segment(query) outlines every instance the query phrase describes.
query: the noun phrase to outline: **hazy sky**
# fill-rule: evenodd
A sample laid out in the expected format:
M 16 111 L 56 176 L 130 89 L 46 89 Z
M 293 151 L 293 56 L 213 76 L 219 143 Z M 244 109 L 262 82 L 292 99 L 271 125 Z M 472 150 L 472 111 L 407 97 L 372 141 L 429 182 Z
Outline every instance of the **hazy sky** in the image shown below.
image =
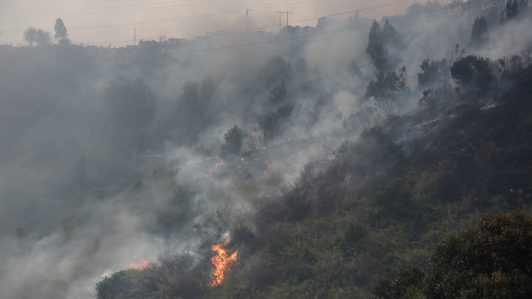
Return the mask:
M 246 25 L 245 9 L 251 9 L 249 16 L 251 28 L 261 28 L 268 31 L 277 30 L 279 21 L 278 11 L 291 11 L 290 23 L 296 25 L 314 25 L 320 16 L 362 9 L 359 15 L 363 17 L 378 17 L 403 11 L 408 5 L 421 1 L 408 0 L 240 0 L 0 0 L 0 38 L 2 43 L 21 43 L 24 29 L 31 26 L 53 31 L 54 20 L 58 17 L 63 18 L 73 41 L 94 44 L 124 45 L 132 42 L 133 32 L 136 27 L 138 39 L 156 39 L 163 35 L 167 37 L 188 37 L 209 32 L 229 30 L 243 30 Z

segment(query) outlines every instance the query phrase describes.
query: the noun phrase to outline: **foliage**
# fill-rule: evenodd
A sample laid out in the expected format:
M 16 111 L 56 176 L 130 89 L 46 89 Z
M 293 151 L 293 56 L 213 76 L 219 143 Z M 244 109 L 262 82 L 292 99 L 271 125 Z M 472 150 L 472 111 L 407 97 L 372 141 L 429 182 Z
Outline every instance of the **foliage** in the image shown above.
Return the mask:
M 450 85 L 450 75 L 449 66 L 447 60 L 443 59 L 438 61 L 432 61 L 426 58 L 420 66 L 421 72 L 417 74 L 418 80 L 418 86 L 422 89 L 424 89 L 436 86 L 442 88 Z
M 488 29 L 488 25 L 486 19 L 483 17 L 479 17 L 474 20 L 473 27 L 471 37 L 471 44 L 476 47 L 480 47 L 481 46 L 487 41 Z
M 451 73 L 453 78 L 457 83 L 466 93 L 467 97 L 474 96 L 482 96 L 488 93 L 492 87 L 492 83 L 494 82 L 495 78 L 493 71 L 491 62 L 489 59 L 471 55 L 469 55 L 456 61 L 451 68 Z
M 41 29 L 36 29 L 32 27 L 29 27 L 24 33 L 24 40 L 28 43 L 30 47 L 34 45 L 35 44 L 38 46 L 46 46 L 51 45 L 51 34 Z
M 395 69 L 399 62 L 399 58 L 396 53 L 397 50 L 401 48 L 401 38 L 399 34 L 387 19 L 382 29 L 377 21 L 374 21 L 370 30 L 368 41 L 368 45 L 366 51 L 370 57 L 378 72 L 386 72 Z
M 376 298 L 411 298 L 412 291 L 420 298 L 531 298 L 532 292 L 532 217 L 516 212 L 509 214 L 489 214 L 482 217 L 479 230 L 466 230 L 456 237 L 451 237 L 442 242 L 435 250 L 430 263 L 430 269 L 426 274 L 416 269 L 400 271 L 396 278 L 392 281 L 383 281 L 376 286 L 373 292 Z
M 286 86 L 285 80 L 278 85 L 274 86 L 270 91 L 269 99 L 270 111 L 260 116 L 257 121 L 263 133 L 265 141 L 270 141 L 282 132 L 283 127 L 290 118 L 294 108 L 292 103 L 288 102 Z
M 237 154 L 240 152 L 245 134 L 237 125 L 234 125 L 224 136 L 226 149 L 229 149 L 232 153 Z
M 400 93 L 405 91 L 407 87 L 407 77 L 406 68 L 402 66 L 397 72 L 393 71 L 389 72 L 378 72 L 375 79 L 370 82 L 367 88 L 366 93 L 366 97 L 374 97 L 377 99 L 382 100 L 386 99 L 390 100 L 394 100 Z
M 55 28 L 55 33 L 54 37 L 57 42 L 62 45 L 69 45 L 71 42 L 68 36 L 68 32 L 66 27 L 62 19 L 58 18 L 55 23 L 54 30 Z
M 202 275 L 202 271 L 193 267 L 195 261 L 193 257 L 189 256 L 183 256 L 170 260 L 163 260 L 160 267 L 156 269 L 153 265 L 143 270 L 128 270 L 117 272 L 99 282 L 96 287 L 97 297 L 102 299 L 131 298 L 136 298 L 140 299 L 149 298 L 197 298 L 204 295 L 204 281 L 208 280 L 208 277 Z
M 401 270 L 393 281 L 385 281 L 381 282 L 374 287 L 373 292 L 374 297 L 381 299 L 408 299 L 425 298 L 422 292 L 424 276 L 423 272 L 416 268 L 405 270 Z
M 200 82 L 189 82 L 184 85 L 181 96 L 178 98 L 179 108 L 174 111 L 169 119 L 166 121 L 162 130 L 168 138 L 184 144 L 193 144 L 198 141 L 198 137 L 205 128 L 218 120 L 219 115 L 215 114 L 213 110 L 207 108 L 212 107 L 217 85 L 212 79 L 206 79 Z
M 241 249 L 239 261 L 219 288 L 208 288 L 209 254 L 202 252 L 193 274 L 186 267 L 168 268 L 164 264 L 122 279 L 106 280 L 108 290 L 125 285 L 121 291 L 102 298 L 119 298 L 132 291 L 145 292 L 145 298 L 178 298 L 191 288 L 196 298 L 368 298 L 372 294 L 379 298 L 530 298 L 530 218 L 521 214 L 493 215 L 488 213 L 516 210 L 530 211 L 532 194 L 532 109 L 529 80 L 532 74 L 526 59 L 510 58 L 496 62 L 475 56 L 467 56 L 457 60 L 450 69 L 446 62 L 426 62 L 418 79 L 439 99 L 432 115 L 422 108 L 404 116 L 390 116 L 378 126 L 365 130 L 357 140 L 344 142 L 329 161 L 307 165 L 300 179 L 287 191 L 256 202 L 253 228 L 235 227 L 233 245 Z M 276 127 L 289 119 L 290 114 L 278 110 L 291 104 L 287 98 L 273 104 L 271 118 L 259 120 L 263 129 Z M 467 230 L 457 237 L 444 238 L 470 227 L 484 214 L 480 231 Z M 450 88 L 453 82 L 438 83 L 451 75 L 459 91 Z M 484 79 L 500 87 L 496 92 L 485 86 Z M 496 104 L 488 107 L 466 103 L 481 103 L 487 99 Z M 273 88 L 272 96 L 282 94 L 281 89 Z M 172 290 L 163 296 L 160 290 Z
M 116 134 L 116 138 L 123 138 L 124 142 L 123 144 L 131 150 L 138 151 L 142 145 L 143 140 L 147 127 L 153 119 L 155 108 L 155 96 L 148 85 L 142 79 L 129 79 L 120 77 L 110 82 L 104 92 L 105 102 L 108 106 L 109 120 Z
M 505 5 L 502 15 L 502 20 L 503 22 L 511 20 L 522 14 L 528 9 L 528 0 L 508 0 Z

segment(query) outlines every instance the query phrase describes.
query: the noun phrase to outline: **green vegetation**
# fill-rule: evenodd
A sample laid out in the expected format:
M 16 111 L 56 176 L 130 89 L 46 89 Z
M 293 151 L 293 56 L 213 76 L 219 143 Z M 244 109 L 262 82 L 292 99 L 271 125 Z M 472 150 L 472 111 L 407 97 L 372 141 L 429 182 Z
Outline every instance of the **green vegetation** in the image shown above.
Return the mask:
M 531 66 L 523 65 L 513 68 L 501 67 L 499 72 L 490 74 L 497 85 L 513 78 L 511 87 L 498 94 L 494 105 L 486 106 L 479 97 L 479 71 L 494 69 L 494 63 L 488 60 L 466 57 L 451 68 L 455 80 L 465 90 L 475 91 L 450 98 L 445 109 L 439 110 L 438 121 L 421 106 L 418 112 L 402 117 L 390 117 L 382 125 L 364 132 L 358 141 L 341 145 L 330 163 L 325 167 L 318 163 L 307 166 L 298 184 L 279 198 L 265 199 L 256 208 L 255 229 L 241 228 L 235 230 L 231 246 L 241 250 L 241 259 L 222 286 L 212 289 L 208 288 L 210 265 L 207 243 L 204 258 L 197 258 L 198 267 L 170 267 L 176 261 L 168 261 L 147 270 L 119 272 L 99 283 L 97 289 L 100 298 L 261 298 L 368 298 L 373 287 L 377 297 L 384 298 L 520 298 L 529 297 L 531 220 L 522 214 L 483 216 L 480 231 L 467 231 L 454 238 L 446 238 L 474 225 L 483 214 L 516 210 L 531 212 L 532 184 L 532 106 L 530 95 Z M 473 80 L 467 75 L 469 70 L 474 70 Z M 504 66 L 507 60 L 500 60 L 497 65 Z M 413 135 L 412 140 L 405 142 L 404 137 Z M 394 281 L 378 282 L 395 276 Z M 399 270 L 413 268 L 430 270 Z M 447 88 L 445 84 L 435 89 Z
M 407 71 L 388 50 L 390 46 L 401 47 L 401 37 L 388 21 L 382 29 L 376 21 L 370 30 L 367 53 L 375 67 L 375 78 L 367 87 L 366 100 L 377 99 L 376 103 L 383 110 L 415 94 L 422 94 L 417 109 L 401 116 L 389 114 L 384 121 L 341 145 L 330 160 L 311 163 L 306 166 L 298 182 L 282 194 L 256 201 L 252 227 L 234 227 L 230 249 L 240 249 L 240 260 L 220 287 L 208 288 L 212 240 L 206 240 L 191 265 L 177 263 L 184 257 L 177 257 L 143 271 L 130 270 L 116 273 L 97 284 L 98 298 L 370 298 L 531 298 L 532 220 L 528 215 L 532 210 L 532 67 L 529 57 L 516 56 L 495 61 L 477 56 L 465 56 L 458 45 L 451 56 L 436 61 L 426 60 L 420 66 L 417 91 L 408 86 Z M 257 118 L 266 140 L 274 138 L 292 113 L 292 105 L 283 81 L 277 82 L 265 80 L 271 89 L 270 99 L 271 111 Z M 225 136 L 226 146 L 238 154 L 243 134 L 236 125 Z M 472 38 L 481 45 L 488 25 L 478 20 Z M 270 61 L 270 67 L 283 68 L 285 64 L 278 58 Z M 479 220 L 482 224 L 479 230 L 468 230 Z
M 481 217 L 480 230 L 465 230 L 456 237 L 451 237 L 442 242 L 436 249 L 431 259 L 429 270 L 425 274 L 418 269 L 402 270 L 393 281 L 383 281 L 374 288 L 375 297 L 385 299 L 390 298 L 530 298 L 532 294 L 532 217 L 517 213 L 510 214 L 492 214 Z

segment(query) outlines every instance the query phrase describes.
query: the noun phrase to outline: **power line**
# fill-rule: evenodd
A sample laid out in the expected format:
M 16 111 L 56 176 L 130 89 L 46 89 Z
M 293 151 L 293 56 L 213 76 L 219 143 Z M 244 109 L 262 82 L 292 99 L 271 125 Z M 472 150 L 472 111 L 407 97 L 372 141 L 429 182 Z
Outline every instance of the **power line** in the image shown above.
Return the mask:
M 25 6 L 29 6 L 33 7 L 41 5 L 45 5 L 48 6 L 56 4 L 61 5 L 72 4 L 72 0 L 60 0 L 58 1 L 20 1 L 4 2 L 4 5 L 10 7 L 16 7 L 20 5 Z M 116 4 L 119 3 L 126 3 L 131 5 L 132 0 L 116 0 L 112 2 Z M 109 4 L 108 0 L 99 2 L 94 0 L 89 3 L 85 4 Z M 169 0 L 162 2 L 156 2 L 151 4 L 175 4 L 176 1 L 170 1 Z M 189 4 L 193 5 L 199 2 L 190 1 L 190 2 L 184 0 L 183 4 Z M 211 3 L 224 2 L 228 0 L 221 0 L 215 1 L 211 0 L 209 2 Z M 138 5 L 141 3 L 135 3 Z
M 371 23 L 366 25 L 350 26 L 346 26 L 336 29 L 326 30 L 319 32 L 306 34 L 306 35 L 293 38 L 278 39 L 265 41 L 244 43 L 235 45 L 227 46 L 215 47 L 199 49 L 181 50 L 175 52 L 182 53 L 197 53 L 214 51 L 247 47 L 252 46 L 256 46 L 268 44 L 283 43 L 292 41 L 297 40 L 305 40 L 321 35 L 336 34 L 351 31 L 357 29 L 368 29 L 371 27 Z M 410 21 L 414 21 L 422 17 L 431 17 L 439 15 L 446 12 L 446 8 L 437 10 L 431 14 L 427 14 L 421 13 L 416 15 L 400 17 L 390 21 L 393 24 L 404 23 Z
M 241 48 L 266 45 L 269 44 L 283 43 L 300 40 L 307 40 L 319 36 L 343 33 L 359 29 L 369 29 L 372 24 L 362 24 L 364 25 L 352 26 L 345 26 L 335 29 L 325 30 L 317 32 L 313 32 L 300 36 L 294 38 L 276 39 L 264 41 L 244 43 L 235 45 L 205 48 L 195 49 L 189 49 L 177 50 L 176 53 L 202 53 Z M 395 18 L 392 20 L 388 20 L 393 24 L 398 24 L 411 22 L 424 17 L 432 17 L 440 15 L 446 15 L 447 11 L 446 7 L 436 10 L 429 14 L 423 13 Z
M 70 27 L 68 31 L 78 31 L 95 29 L 100 28 L 107 28 L 128 27 L 141 25 L 162 23 L 169 22 L 175 22 L 179 18 L 174 18 L 160 19 L 135 22 L 131 22 L 115 24 L 105 25 L 80 26 L 76 27 Z M 411 0 L 402 0 L 391 3 L 388 3 L 380 5 L 363 8 L 356 10 L 346 11 L 325 16 L 323 17 L 330 17 L 344 15 L 358 11 L 362 11 L 385 7 L 395 5 L 401 4 L 405 2 L 411 2 Z M 308 0 L 296 1 L 290 0 L 292 1 L 287 1 L 268 3 L 250 8 L 250 10 L 259 11 L 268 8 L 280 5 L 295 4 L 317 1 L 318 0 Z M 214 14 L 200 14 L 184 16 L 180 16 L 179 19 L 188 18 L 199 18 L 210 17 L 227 16 L 228 14 L 239 14 L 235 11 L 234 13 L 227 12 Z M 322 17 L 311 18 L 294 21 L 296 22 L 309 21 L 321 18 Z M 21 33 L 24 31 L 16 30 L 3 30 L 6 32 L 16 33 L 17 32 Z
M 252 42 L 228 46 L 198 49 L 184 50 L 180 50 L 177 52 L 185 52 L 189 53 L 200 52 L 204 52 L 220 50 L 262 45 L 267 44 L 288 42 L 293 39 L 276 39 L 272 40 L 257 42 Z M 349 26 L 331 30 L 326 30 L 316 33 L 310 33 L 305 36 L 300 36 L 295 39 L 308 39 L 318 35 L 335 34 L 357 29 L 369 29 L 371 25 Z M 402 23 L 410 19 L 431 16 L 435 16 L 447 11 L 446 7 L 441 9 L 437 10 L 430 14 L 420 13 L 421 14 L 395 18 L 392 23 Z M 311 20 L 318 20 L 324 17 L 332 17 L 351 13 L 354 11 L 346 11 L 344 12 L 340 12 L 324 16 L 302 19 L 292 21 L 295 23 L 305 22 Z M 362 8 L 359 10 L 367 10 L 377 8 L 376 6 Z M 245 30 L 231 31 L 230 33 L 237 33 L 242 32 Z M 396 5 L 398 1 L 397 2 L 385 4 L 388 5 Z M 385 7 L 381 5 L 377 7 Z M 223 31 L 227 33 L 227 30 Z
M 95 29 L 100 28 L 111 28 L 128 27 L 141 25 L 162 23 L 169 22 L 176 22 L 178 19 L 177 17 L 173 18 L 152 20 L 137 22 L 132 22 L 115 24 L 105 25 L 82 26 L 76 27 L 70 27 L 68 31 L 78 31 Z M 282 1 L 267 3 L 250 8 L 250 10 L 258 11 L 265 10 L 263 9 L 282 5 L 303 3 L 317 1 L 319 0 L 300 0 L 298 1 L 291 0 L 287 1 Z M 184 16 L 180 16 L 179 19 L 189 18 L 198 18 L 211 17 L 226 16 L 232 14 L 239 14 L 235 11 L 233 12 L 226 12 L 214 14 L 200 14 Z M 4 30 L 4 32 L 15 33 L 19 33 L 21 34 L 25 31 L 21 30 Z M 212 12 L 220 12 L 219 10 Z
M 280 12 L 281 14 L 285 14 L 286 16 L 286 25 L 288 28 L 289 24 L 289 15 L 293 13 L 294 12 L 287 11 L 283 11 L 285 12 Z
M 176 21 L 176 18 L 169 19 L 161 19 L 138 22 L 133 22 L 117 24 L 105 25 L 96 25 L 92 26 L 74 27 L 68 29 L 70 30 L 82 30 L 98 28 L 117 27 L 127 26 L 148 24 L 168 22 L 172 21 Z M 391 3 L 383 4 L 383 5 L 367 7 L 356 10 L 353 10 L 341 12 L 324 16 L 315 17 L 293 21 L 291 22 L 295 23 L 299 22 L 317 20 L 323 17 L 331 17 L 343 15 L 353 13 L 357 11 L 363 11 L 390 6 L 401 4 L 405 2 L 412 2 L 412 0 L 401 0 Z M 216 15 L 210 14 L 204 14 L 184 16 L 179 18 L 207 17 L 225 16 L 229 13 L 221 13 Z M 289 2 L 278 2 L 278 5 L 287 4 L 293 4 L 317 1 L 315 0 L 303 0 L 305 1 Z M 251 9 L 249 10 L 259 11 L 261 7 L 260 6 Z M 275 7 L 273 6 L 262 7 L 263 8 Z M 238 14 L 239 12 L 234 13 Z
M 138 3 L 139 4 L 133 4 L 129 3 L 125 5 L 99 6 L 101 7 L 87 7 L 83 9 L 67 10 L 52 10 L 44 11 L 44 13 L 33 14 L 19 15 L 10 15 L 14 17 L 27 16 L 46 16 L 50 14 L 61 14 L 68 15 L 72 13 L 77 14 L 82 14 L 89 13 L 94 10 L 101 10 L 99 12 L 110 9 L 119 9 L 128 8 L 128 10 L 146 9 L 157 8 L 178 7 L 198 5 L 204 5 L 235 1 L 236 0 L 221 0 L 215 1 L 209 0 L 211 1 L 195 2 L 175 3 L 175 1 L 158 3 L 155 4 L 153 3 L 147 5 Z M 31 7 L 35 7 L 33 4 Z M 16 6 L 13 8 L 17 8 Z
M 0 15 L 0 17 L 6 18 L 35 17 L 46 16 L 69 15 L 75 15 L 98 14 L 103 12 L 101 8 L 97 9 L 87 10 L 65 11 L 48 11 L 44 13 L 38 14 L 12 15 Z M 171 4 L 167 5 L 146 6 L 142 7 L 119 6 L 103 8 L 103 9 L 112 8 L 110 9 L 122 8 L 126 8 L 119 11 L 113 10 L 107 11 L 110 13 L 115 13 L 127 11 L 140 11 L 149 9 L 172 8 L 177 7 L 188 6 L 183 4 Z M 284 1 L 271 3 L 267 3 L 263 5 L 255 6 L 258 8 L 265 7 L 269 7 L 288 4 L 294 4 L 306 2 L 316 1 L 318 0 L 307 0 L 295 1 Z M 231 1 L 235 1 L 233 0 L 221 0 L 217 2 Z M 203 2 L 203 4 L 212 4 L 212 0 L 211 2 Z
M 355 12 L 369 10 L 388 6 L 397 5 L 405 2 L 405 0 L 397 1 L 376 6 L 371 6 L 362 8 L 355 10 L 344 11 L 331 14 L 324 16 L 315 17 L 296 20 L 292 21 L 292 23 L 298 23 L 305 22 L 313 20 L 318 20 L 324 17 L 333 17 L 348 14 L 354 13 Z M 164 22 L 167 21 L 175 21 L 175 19 L 173 18 L 167 20 L 163 19 L 141 22 L 135 22 L 118 24 L 110 25 L 94 26 L 80 27 L 74 27 L 68 29 L 72 31 L 92 29 L 97 28 L 118 27 L 144 24 Z M 14 31 L 4 30 L 4 32 L 22 32 L 20 31 Z M 272 4 L 261 5 L 262 7 L 271 6 Z M 285 1 L 283 2 L 277 2 L 277 4 L 288 3 Z M 237 33 L 240 31 L 231 30 L 235 33 Z M 307 0 L 305 1 L 298 1 L 301 2 L 310 2 Z M 200 15 L 203 16 L 214 16 L 212 15 Z M 288 23 L 288 14 L 287 16 L 287 25 Z M 269 27 L 267 25 L 261 27 Z M 189 17 L 196 17 L 194 16 L 186 16 Z M 225 33 L 229 30 L 225 30 L 224 33 Z M 226 13 L 221 15 L 228 15 Z M 194 35 L 200 34 L 199 32 Z M 286 13 L 285 11 L 280 13 Z M 316 1 L 314 0 L 309 0 L 311 1 Z M 260 8 L 261 6 L 256 6 Z M 261 10 L 256 8 L 255 8 L 257 10 Z
M 291 23 L 300 23 L 312 21 L 316 21 L 325 18 L 334 17 L 349 14 L 356 13 L 360 11 L 365 11 L 373 9 L 396 5 L 400 4 L 404 2 L 404 1 L 398 1 L 380 5 L 376 6 L 365 7 L 360 9 L 340 12 L 327 15 L 323 15 L 312 17 L 300 19 L 292 20 Z M 282 27 L 281 16 L 278 23 L 272 23 L 261 26 L 261 28 L 273 28 L 276 26 Z M 235 29 L 230 29 L 222 30 L 223 33 L 239 33 L 245 31 L 239 28 Z M 282 14 L 284 12 L 280 11 L 276 14 Z M 196 36 L 201 33 L 193 35 Z

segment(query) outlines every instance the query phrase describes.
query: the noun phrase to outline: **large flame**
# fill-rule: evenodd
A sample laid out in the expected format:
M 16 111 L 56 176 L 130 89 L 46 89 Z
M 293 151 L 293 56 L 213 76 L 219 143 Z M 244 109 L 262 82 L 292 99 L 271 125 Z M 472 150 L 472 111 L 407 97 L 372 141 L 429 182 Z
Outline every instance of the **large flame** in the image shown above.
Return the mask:
M 211 261 L 214 268 L 213 270 L 212 277 L 210 284 L 211 287 L 215 287 L 220 285 L 224 281 L 226 272 L 237 262 L 239 252 L 240 251 L 236 250 L 230 253 L 226 246 L 226 245 L 221 244 L 217 245 L 213 245 L 212 250 L 217 254 L 212 257 Z

